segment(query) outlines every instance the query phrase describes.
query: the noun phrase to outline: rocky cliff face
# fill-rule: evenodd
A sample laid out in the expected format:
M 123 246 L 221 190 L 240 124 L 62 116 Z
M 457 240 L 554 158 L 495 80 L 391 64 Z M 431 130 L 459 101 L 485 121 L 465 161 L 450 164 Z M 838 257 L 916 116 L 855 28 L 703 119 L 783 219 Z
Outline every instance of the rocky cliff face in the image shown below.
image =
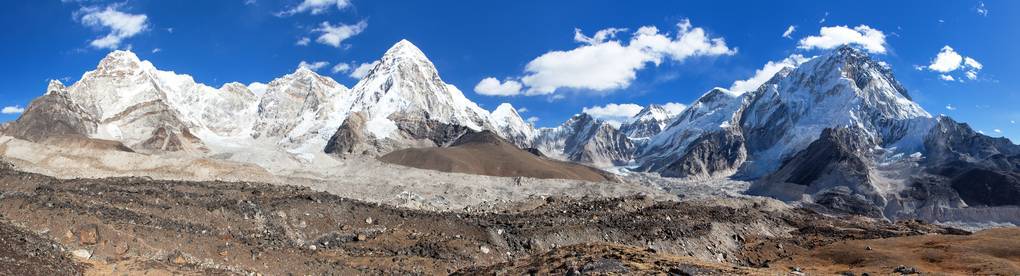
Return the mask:
M 652 104 L 645 107 L 628 122 L 621 124 L 620 131 L 632 139 L 641 139 L 651 137 L 661 132 L 667 127 L 678 114 L 673 114 L 661 105 Z
M 490 121 L 494 129 L 495 133 L 507 140 L 509 142 L 521 148 L 530 148 L 533 141 L 536 135 L 536 131 L 532 125 L 524 120 L 518 113 L 516 109 L 509 103 L 503 103 L 496 108 L 490 115 Z
M 585 163 L 603 167 L 608 167 L 628 164 L 632 159 L 635 146 L 628 137 L 610 124 L 586 114 L 580 114 L 574 116 L 559 127 L 541 129 L 533 144 L 535 148 L 548 155 L 558 159 Z

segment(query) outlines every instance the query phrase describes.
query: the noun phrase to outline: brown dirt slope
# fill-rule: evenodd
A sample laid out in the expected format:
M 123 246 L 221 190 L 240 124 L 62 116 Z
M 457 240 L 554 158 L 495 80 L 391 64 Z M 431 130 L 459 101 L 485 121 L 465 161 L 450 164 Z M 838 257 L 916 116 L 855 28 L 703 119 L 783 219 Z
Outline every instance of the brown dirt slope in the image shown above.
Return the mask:
M 11 224 L 0 216 L 0 275 L 82 275 L 86 266 L 73 260 L 68 254 L 61 250 L 61 246 L 51 240 Z
M 465 268 L 452 275 L 780 275 L 787 271 L 778 269 L 739 267 L 716 262 L 710 262 L 686 256 L 679 256 L 659 253 L 654 250 L 644 248 L 609 244 L 579 244 L 559 248 L 527 258 L 520 259 L 491 266 Z
M 549 179 L 573 179 L 600 182 L 605 181 L 615 181 L 614 177 L 603 171 L 587 166 L 544 158 L 520 149 L 488 131 L 465 134 L 448 147 L 438 148 L 414 148 L 395 151 L 378 158 L 384 162 L 424 169 L 471 174 L 512 177 L 516 176 Z
M 874 275 L 883 275 L 892 274 L 899 266 L 927 275 L 1020 275 L 1020 228 L 1001 228 L 981 231 L 970 235 L 926 235 L 864 240 L 851 240 L 829 244 L 801 254 L 780 262 L 779 266 L 790 266 L 805 267 L 805 273 L 823 275 L 850 272 L 860 275 L 865 272 Z

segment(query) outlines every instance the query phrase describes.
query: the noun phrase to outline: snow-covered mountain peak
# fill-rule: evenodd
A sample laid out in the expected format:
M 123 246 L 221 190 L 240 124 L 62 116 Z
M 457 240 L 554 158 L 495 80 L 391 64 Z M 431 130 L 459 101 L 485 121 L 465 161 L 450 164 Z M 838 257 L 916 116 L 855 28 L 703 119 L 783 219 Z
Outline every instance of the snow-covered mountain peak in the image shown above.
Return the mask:
M 111 52 L 99 62 L 95 72 L 106 75 L 107 74 L 115 74 L 136 73 L 151 69 L 154 70 L 154 66 L 150 63 L 142 60 L 133 52 L 124 50 L 116 50 Z
M 520 116 L 515 107 L 508 103 L 502 103 L 491 113 L 489 119 L 497 134 L 511 142 L 521 147 L 528 147 L 535 136 L 535 131 L 534 127 Z
M 63 92 L 66 88 L 62 82 L 54 79 L 55 80 L 50 80 L 47 87 L 46 94 Z
M 502 103 L 491 113 L 491 117 L 495 119 L 506 119 L 521 118 L 516 109 L 512 104 L 508 103 Z
M 416 45 L 405 39 L 401 40 L 389 48 L 383 56 L 383 59 L 392 59 L 403 58 L 423 60 L 428 60 L 424 53 Z
M 431 61 L 415 46 L 406 40 L 402 40 L 389 49 L 383 56 L 380 61 L 352 90 L 352 99 L 349 110 L 353 112 L 365 111 L 367 118 L 367 127 L 376 138 L 385 138 L 398 127 L 388 117 L 395 113 L 424 118 L 442 123 L 460 125 L 476 130 L 480 130 L 486 127 L 489 113 L 473 102 L 467 99 L 461 91 L 454 86 L 447 84 L 441 79 L 437 70 Z

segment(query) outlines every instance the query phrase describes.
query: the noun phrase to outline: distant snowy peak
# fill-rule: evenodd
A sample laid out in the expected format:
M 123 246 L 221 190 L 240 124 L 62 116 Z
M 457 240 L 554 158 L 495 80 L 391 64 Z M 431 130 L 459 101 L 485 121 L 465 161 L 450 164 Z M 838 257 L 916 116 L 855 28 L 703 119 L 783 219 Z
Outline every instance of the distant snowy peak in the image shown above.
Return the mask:
M 549 156 L 556 158 L 595 165 L 601 167 L 608 167 L 624 165 L 631 161 L 635 147 L 631 139 L 610 124 L 585 113 L 581 113 L 573 116 L 561 125 L 554 128 L 540 128 L 533 146 Z
M 532 125 L 524 120 L 518 113 L 516 109 L 510 103 L 502 103 L 490 115 L 490 120 L 495 132 L 505 139 L 522 148 L 530 147 L 536 131 Z
M 663 106 L 654 104 L 645 107 L 630 120 L 622 125 L 620 129 L 628 137 L 637 139 L 650 137 L 662 131 L 673 119 L 677 114 L 672 113 Z

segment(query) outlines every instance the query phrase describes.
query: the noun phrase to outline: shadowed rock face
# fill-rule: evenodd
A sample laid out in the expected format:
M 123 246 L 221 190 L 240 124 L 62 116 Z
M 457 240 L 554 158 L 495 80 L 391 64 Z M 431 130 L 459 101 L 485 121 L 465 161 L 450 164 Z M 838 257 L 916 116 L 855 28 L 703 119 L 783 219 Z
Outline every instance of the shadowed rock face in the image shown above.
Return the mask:
M 661 172 L 661 176 L 672 177 L 710 176 L 715 173 L 735 170 L 746 159 L 747 155 L 744 145 L 744 138 L 734 130 L 722 130 L 702 137 L 692 142 L 685 153 L 676 161 L 664 168 Z
M 31 102 L 25 112 L 15 121 L 9 124 L 4 131 L 6 135 L 34 142 L 40 142 L 50 137 L 62 136 L 85 137 L 96 130 L 97 122 L 80 106 L 72 102 L 65 93 L 49 93 Z
M 615 181 L 615 177 L 610 174 L 591 167 L 543 158 L 531 152 L 520 149 L 489 131 L 466 133 L 446 147 L 440 148 L 413 148 L 394 151 L 379 158 L 382 161 L 417 168 L 453 172 L 497 176 L 566 179 L 573 179 L 591 181 Z
M 973 131 L 967 124 L 958 123 L 947 117 L 942 117 L 929 134 L 925 142 L 929 155 L 926 162 L 929 167 L 928 172 L 942 177 L 940 185 L 952 187 L 968 205 L 995 206 L 1020 205 L 1020 146 L 1014 145 L 1006 138 L 992 138 Z
M 392 151 L 406 148 L 437 147 L 445 146 L 471 130 L 465 126 L 443 123 L 435 120 L 429 119 L 427 113 L 422 116 L 400 113 L 395 113 L 388 118 L 397 125 L 397 130 L 388 137 L 381 139 L 374 137 L 368 130 L 363 112 L 356 112 L 349 116 L 328 141 L 324 150 L 327 153 L 339 156 L 346 154 L 382 155 Z
M 871 180 L 871 169 L 866 160 L 870 157 L 867 151 L 874 143 L 860 129 L 848 128 L 830 128 L 824 130 L 817 140 L 785 162 L 777 171 L 755 182 L 752 186 L 750 192 L 755 194 L 772 196 L 786 200 L 798 200 L 803 193 L 815 197 L 814 203 L 830 209 L 856 214 L 880 217 L 883 213 L 876 207 L 885 205 L 884 199 L 878 193 Z
M 323 151 L 328 154 L 341 155 L 355 153 L 359 150 L 359 145 L 362 145 L 368 141 L 364 134 L 364 114 L 361 112 L 356 112 L 347 117 L 345 121 L 328 141 Z

